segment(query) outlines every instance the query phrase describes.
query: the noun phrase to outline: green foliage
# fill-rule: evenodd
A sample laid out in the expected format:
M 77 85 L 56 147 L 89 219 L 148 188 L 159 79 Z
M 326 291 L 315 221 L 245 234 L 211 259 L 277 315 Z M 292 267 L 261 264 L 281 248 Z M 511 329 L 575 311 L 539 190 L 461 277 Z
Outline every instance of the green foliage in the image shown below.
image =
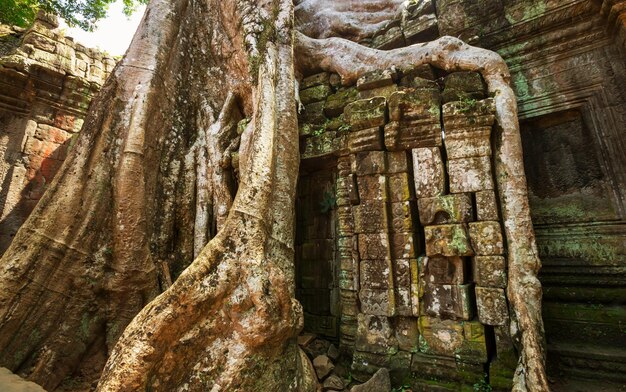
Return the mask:
M 463 97 L 462 96 L 459 102 L 460 102 L 460 106 L 459 111 L 462 113 L 467 113 L 475 109 L 477 105 L 477 100 L 466 96 Z
M 391 392 L 406 392 L 411 390 L 411 389 L 410 385 L 406 384 L 403 385 L 392 389 Z
M 478 382 L 473 385 L 473 388 L 475 392 L 491 392 L 492 388 L 487 379 L 487 375 L 485 374 L 483 379 L 479 382 Z
M 351 127 L 349 124 L 342 124 L 338 129 L 339 132 L 346 132 L 350 131 Z
M 325 129 L 326 128 L 323 127 L 313 130 L 311 134 L 314 136 L 318 136 L 322 135 L 325 131 Z
M 42 10 L 57 15 L 62 18 L 71 26 L 77 26 L 87 31 L 93 31 L 97 22 L 105 17 L 110 4 L 114 3 L 117 0 L 2 0 L 0 3 L 0 23 L 22 26 L 27 27 L 32 23 L 38 10 Z M 147 4 L 148 0 L 123 0 L 124 6 L 124 13 L 129 16 L 135 11 L 138 5 L 143 4 Z

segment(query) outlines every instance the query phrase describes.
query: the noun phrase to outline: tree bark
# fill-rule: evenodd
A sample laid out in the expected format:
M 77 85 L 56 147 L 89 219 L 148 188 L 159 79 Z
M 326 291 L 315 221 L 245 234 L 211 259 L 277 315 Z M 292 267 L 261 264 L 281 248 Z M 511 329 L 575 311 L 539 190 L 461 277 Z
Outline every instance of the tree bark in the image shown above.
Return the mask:
M 338 73 L 347 85 L 366 72 L 395 66 L 428 63 L 447 71 L 481 71 L 495 97 L 500 135 L 496 167 L 509 250 L 509 295 L 521 341 L 521 355 L 515 382 L 517 390 L 546 391 L 541 314 L 541 289 L 536 276 L 539 265 L 529 215 L 515 98 L 508 84 L 509 72 L 499 55 L 446 36 L 432 43 L 379 52 L 342 39 L 321 37 L 340 36 L 358 39 L 368 36 L 399 11 L 399 1 L 297 1 L 295 13 L 299 29 L 312 37 L 293 31 L 294 7 L 291 1 L 152 0 L 127 53 L 92 106 L 78 143 L 61 171 L 2 259 L 0 274 L 0 358 L 3 364 L 52 390 L 66 377 L 78 374 L 94 380 L 108 359 L 97 388 L 102 391 L 171 390 L 298 390 L 299 354 L 294 339 L 302 325 L 302 311 L 294 296 L 294 203 L 299 161 L 295 70 L 304 75 L 319 69 Z M 228 160 L 231 150 L 239 148 L 239 183 L 235 195 Z M 251 119 L 239 142 L 233 126 L 241 116 Z

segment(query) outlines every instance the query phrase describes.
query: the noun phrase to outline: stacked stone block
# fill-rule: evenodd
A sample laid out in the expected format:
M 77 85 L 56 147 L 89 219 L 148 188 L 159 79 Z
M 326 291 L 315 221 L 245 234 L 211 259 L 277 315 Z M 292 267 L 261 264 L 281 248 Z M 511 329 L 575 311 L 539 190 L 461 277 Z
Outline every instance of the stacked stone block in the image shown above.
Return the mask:
M 303 103 L 310 109 L 312 95 L 316 97 L 318 114 L 301 116 L 303 149 L 302 157 L 306 163 L 329 158 L 337 161 L 337 242 L 341 312 L 339 339 L 341 350 L 352 355 L 353 376 L 364 380 L 381 367 L 391 368 L 392 378 L 399 380 L 410 375 L 417 380 L 438 380 L 460 384 L 472 384 L 483 379 L 485 365 L 491 361 L 497 374 L 505 374 L 513 365 L 514 351 L 509 333 L 505 249 L 492 168 L 491 131 L 495 120 L 493 100 L 487 97 L 481 75 L 474 73 L 449 74 L 443 81 L 443 90 L 435 80 L 432 68 L 422 67 L 376 71 L 362 76 L 354 87 L 338 87 L 334 75 L 315 75 L 303 80 Z M 306 132 L 306 121 L 323 117 L 323 131 L 315 135 Z M 312 148 L 322 134 L 335 132 L 326 148 Z

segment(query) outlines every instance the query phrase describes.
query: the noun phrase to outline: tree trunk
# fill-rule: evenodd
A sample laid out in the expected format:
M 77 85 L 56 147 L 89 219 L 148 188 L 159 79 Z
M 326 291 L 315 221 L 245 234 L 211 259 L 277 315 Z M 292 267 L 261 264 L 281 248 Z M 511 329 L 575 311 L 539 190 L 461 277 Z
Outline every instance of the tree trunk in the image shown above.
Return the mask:
M 3 257 L 0 273 L 0 358 L 3 365 L 28 376 L 48 389 L 55 389 L 67 376 L 80 375 L 89 381 L 96 379 L 108 358 L 97 388 L 102 391 L 171 390 L 297 390 L 298 353 L 294 338 L 302 326 L 302 311 L 294 296 L 294 203 L 299 161 L 295 71 L 304 74 L 319 69 L 340 73 L 345 85 L 368 71 L 406 64 L 429 63 L 445 70 L 473 70 L 481 72 L 495 96 L 501 135 L 497 163 L 509 250 L 509 294 L 523 345 L 515 386 L 521 390 L 546 391 L 540 310 L 541 290 L 535 275 L 539 266 L 528 210 L 515 100 L 508 83 L 508 72 L 501 58 L 490 51 L 470 47 L 448 36 L 428 44 L 381 52 L 329 35 L 356 39 L 370 35 L 380 24 L 399 11 L 399 1 L 296 1 L 296 19 L 300 33 L 293 33 L 294 7 L 291 1 L 152 0 L 128 52 L 94 102 L 78 142 L 59 174 Z M 228 164 L 231 151 L 239 149 L 239 187 Z M 251 119 L 239 141 L 235 128 L 242 115 Z

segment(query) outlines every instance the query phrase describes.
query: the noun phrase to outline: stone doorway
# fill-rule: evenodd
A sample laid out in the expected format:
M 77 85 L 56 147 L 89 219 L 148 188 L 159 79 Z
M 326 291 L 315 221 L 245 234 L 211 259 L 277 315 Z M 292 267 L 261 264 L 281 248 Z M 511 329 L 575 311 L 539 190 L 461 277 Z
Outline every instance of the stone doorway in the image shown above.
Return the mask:
M 340 313 L 338 283 L 338 270 L 335 241 L 336 237 L 336 204 L 335 185 L 337 178 L 336 163 L 334 159 L 316 161 L 314 166 L 303 162 L 298 184 L 296 207 L 296 254 L 295 258 L 296 274 L 296 297 L 303 306 L 305 318 L 304 331 L 314 333 L 330 340 L 337 340 Z

